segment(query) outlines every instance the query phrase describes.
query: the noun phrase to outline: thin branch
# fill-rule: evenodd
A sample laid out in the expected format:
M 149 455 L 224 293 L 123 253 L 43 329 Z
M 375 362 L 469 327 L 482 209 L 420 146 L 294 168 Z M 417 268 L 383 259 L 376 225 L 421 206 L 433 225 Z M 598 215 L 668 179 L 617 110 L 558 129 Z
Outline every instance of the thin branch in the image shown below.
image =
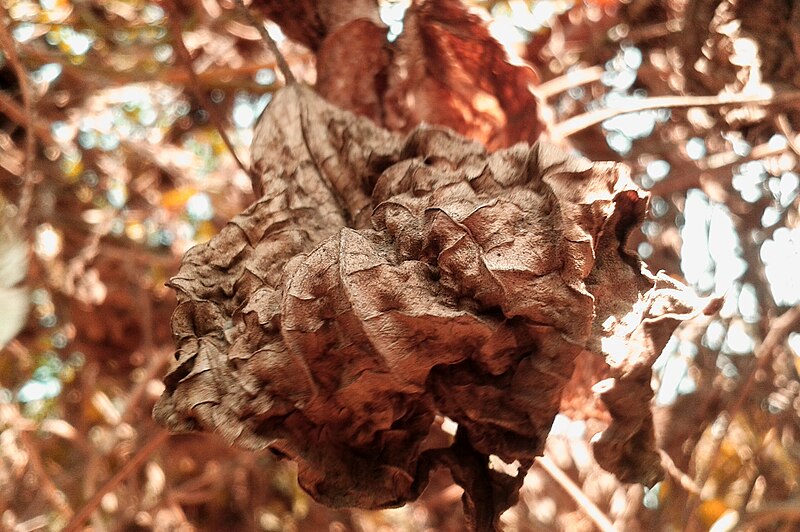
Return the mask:
M 743 95 L 739 94 L 710 96 L 678 96 L 656 97 L 640 99 L 611 108 L 600 109 L 575 116 L 554 125 L 550 132 L 552 137 L 556 139 L 563 139 L 611 118 L 625 114 L 659 109 L 701 107 L 716 107 L 728 105 L 742 105 L 746 104 L 767 106 L 774 105 L 780 105 L 800 101 L 800 91 L 787 91 L 775 94 L 769 97 Z
M 236 0 L 236 4 L 238 9 L 246 20 L 259 31 L 263 40 L 265 41 L 275 58 L 279 68 L 287 84 L 295 84 L 296 80 L 289 67 L 288 63 L 275 42 L 269 34 L 261 21 L 257 20 L 254 16 L 244 4 L 243 0 Z
M 57 144 L 46 124 L 37 120 L 25 111 L 25 109 L 21 106 L 6 92 L 0 90 L 0 113 L 6 115 L 10 120 L 24 128 L 31 131 L 43 143 L 47 145 L 55 145 Z
M 778 317 L 774 319 L 769 330 L 764 339 L 754 354 L 757 361 L 756 366 L 749 374 L 741 389 L 736 392 L 736 401 L 726 409 L 726 416 L 719 418 L 722 429 L 717 432 L 713 441 L 712 449 L 708 454 L 710 458 L 697 472 L 695 483 L 702 490 L 712 471 L 715 461 L 713 457 L 718 456 L 722 443 L 726 436 L 732 421 L 747 401 L 752 399 L 751 394 L 755 382 L 756 376 L 762 372 L 772 360 L 772 354 L 776 348 L 782 344 L 788 335 L 800 325 L 800 305 L 791 308 Z M 698 510 L 700 503 L 699 497 L 695 497 L 693 503 L 689 507 L 689 519 L 691 520 Z
M 658 38 L 666 37 L 679 32 L 683 30 L 685 26 L 685 21 L 678 19 L 674 19 L 666 22 L 657 23 L 646 26 L 635 27 L 629 31 L 611 36 L 612 42 L 624 42 L 639 43 Z
M 766 142 L 753 147 L 746 156 L 742 156 L 733 151 L 728 151 L 711 155 L 696 163 L 698 171 L 690 171 L 680 172 L 673 170 L 674 176 L 656 183 L 650 190 L 652 194 L 664 196 L 671 193 L 684 191 L 700 186 L 704 179 L 719 180 L 729 177 L 732 170 L 746 162 L 778 156 L 786 152 L 786 148 L 782 146 L 773 146 Z M 797 138 L 792 140 L 797 143 Z
M 33 119 L 34 113 L 32 92 L 28 76 L 19 58 L 13 38 L 9 31 L 9 25 L 3 21 L 0 25 L 0 44 L 7 59 L 18 81 L 25 111 L 25 115 Z M 29 121 L 25 127 L 26 134 L 25 165 L 23 180 L 23 186 L 19 200 L 19 210 L 17 218 L 20 231 L 25 226 L 32 202 L 35 182 L 32 173 L 32 169 L 35 156 L 35 136 Z M 0 19 L 10 19 L 4 6 L 0 3 Z
M 136 472 L 145 461 L 160 448 L 170 435 L 167 431 L 162 429 L 157 432 L 118 472 L 101 487 L 69 522 L 62 532 L 75 532 L 81 528 L 84 523 L 99 506 L 103 497 L 108 493 L 112 491 L 124 480 Z
M 547 455 L 536 458 L 535 464 L 539 465 L 557 484 L 559 484 L 602 532 L 616 532 L 617 529 L 610 520 L 583 492 Z
M 140 248 L 135 245 L 125 241 L 114 243 L 110 242 L 101 242 L 101 252 L 103 256 L 119 260 L 135 261 L 141 264 L 149 266 L 157 266 L 161 268 L 165 268 L 168 272 L 176 272 L 180 262 L 180 258 L 173 255 Z
M 571 89 L 600 80 L 604 72 L 603 68 L 599 66 L 593 66 L 569 72 L 561 76 L 552 79 L 533 88 L 534 94 L 544 100 Z
M 765 451 L 775 442 L 778 430 L 776 427 L 771 427 L 760 443 L 757 450 L 754 448 L 749 460 L 743 460 L 742 467 L 744 473 L 741 480 L 747 480 L 746 489 L 737 510 L 740 515 L 746 513 L 748 506 L 752 507 L 751 503 L 758 507 L 761 497 L 754 497 L 755 488 L 758 480 L 762 474 L 760 466 L 762 462 L 770 459 L 765 457 Z
M 65 75 L 69 75 L 74 82 L 86 85 L 90 84 L 102 88 L 135 83 L 150 83 L 158 81 L 175 85 L 190 85 L 192 81 L 186 71 L 177 69 L 167 64 L 155 74 L 136 71 L 119 71 L 106 65 L 87 62 L 76 65 L 64 59 L 63 55 L 42 50 L 29 44 L 20 46 L 20 58 L 30 65 L 37 66 L 55 63 L 61 67 Z M 244 81 L 260 70 L 277 68 L 276 61 L 266 61 L 258 63 L 250 63 L 235 67 L 229 65 L 209 68 L 201 72 L 197 72 L 197 77 L 205 87 L 240 88 L 259 93 L 272 92 L 278 88 L 278 82 L 265 85 Z
M 19 436 L 20 440 L 28 453 L 28 458 L 32 469 L 40 483 L 41 490 L 44 495 L 61 515 L 64 519 L 69 519 L 73 516 L 73 512 L 66 499 L 57 487 L 46 471 L 38 446 L 25 431 L 20 431 Z
M 696 495 L 700 495 L 700 490 L 693 480 L 685 473 L 679 469 L 667 452 L 662 449 L 658 449 L 661 460 L 661 465 L 670 476 L 682 487 L 688 492 Z
M 136 406 L 140 404 L 140 401 L 150 382 L 159 372 L 168 361 L 174 351 L 169 349 L 153 349 L 146 350 L 151 357 L 145 368 L 145 373 L 141 379 L 134 384 L 129 393 L 122 410 L 121 419 L 124 422 L 131 422 L 137 410 Z M 152 320 L 148 320 L 150 328 L 152 326 Z
M 750 372 L 746 381 L 736 396 L 736 400 L 732 406 L 727 409 L 729 422 L 738 414 L 745 402 L 750 399 L 750 395 L 755 382 L 756 375 L 762 372 L 772 360 L 772 354 L 776 348 L 782 344 L 790 333 L 800 326 L 800 306 L 795 306 L 785 312 L 774 320 L 766 336 L 754 354 L 757 361 L 756 368 Z
M 199 78 L 193 67 L 193 59 L 183 40 L 180 13 L 173 0 L 164 3 L 171 13 L 168 18 L 173 37 L 173 43 L 180 61 L 191 81 L 189 88 L 202 108 L 207 112 L 210 120 L 218 131 L 225 145 L 242 171 L 250 178 L 256 197 L 262 196 L 260 181 L 240 159 L 230 138 L 225 130 L 223 121 L 216 108 L 210 101 L 204 90 Z
M 787 117 L 785 113 L 779 113 L 776 117 L 776 124 L 778 129 L 787 140 L 789 147 L 793 150 L 796 155 L 800 156 L 800 143 L 796 134 L 792 129 Z
M 184 70 L 167 65 L 156 73 L 146 73 L 135 71 L 118 71 L 106 65 L 89 63 L 73 64 L 59 54 L 45 51 L 30 45 L 21 45 L 20 50 L 20 58 L 27 64 L 34 67 L 52 63 L 60 65 L 65 75 L 69 75 L 74 82 L 100 89 L 135 83 L 151 83 L 155 81 L 176 85 L 188 86 L 192 83 L 189 74 Z M 281 85 L 277 82 L 264 85 L 249 80 L 259 70 L 277 68 L 277 63 L 273 60 L 258 63 L 246 64 L 236 67 L 229 65 L 209 68 L 196 74 L 205 87 L 219 87 L 225 89 L 240 88 L 258 94 L 274 92 Z
M 789 523 L 795 523 L 800 522 L 800 499 L 795 498 L 792 500 L 774 502 L 767 504 L 757 510 L 741 514 L 740 512 L 740 519 L 733 530 L 737 531 L 752 530 L 758 529 L 759 525 L 765 525 L 770 524 L 774 526 L 781 521 L 785 521 Z M 789 528 L 789 530 L 796 530 L 796 528 Z
M 44 496 L 66 520 L 72 517 L 73 512 L 66 500 L 46 471 L 39 447 L 36 442 L 32 440 L 28 432 L 37 430 L 37 424 L 30 420 L 23 417 L 16 406 L 6 411 L 12 425 L 16 430 L 17 436 L 27 453 L 28 462 L 37 479 L 41 484 L 41 490 Z M 30 355 L 25 347 L 15 340 L 9 344 L 15 354 L 29 359 Z
M 47 515 L 40 515 L 15 525 L 13 529 L 14 532 L 33 532 L 47 528 L 50 523 L 50 520 Z

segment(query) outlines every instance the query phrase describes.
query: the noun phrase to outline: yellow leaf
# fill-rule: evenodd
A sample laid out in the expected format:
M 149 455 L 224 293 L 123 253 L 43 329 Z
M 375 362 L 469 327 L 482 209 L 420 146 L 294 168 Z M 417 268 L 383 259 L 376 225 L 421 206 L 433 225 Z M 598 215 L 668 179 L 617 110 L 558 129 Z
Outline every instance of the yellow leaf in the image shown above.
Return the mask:
M 707 527 L 711 527 L 729 508 L 722 499 L 712 498 L 701 503 L 699 507 L 699 515 L 702 523 Z
M 178 211 L 182 209 L 189 198 L 193 196 L 197 191 L 196 187 L 187 186 L 170 190 L 161 195 L 161 204 L 163 208 L 171 210 Z
M 217 230 L 213 223 L 209 221 L 204 221 L 199 224 L 196 231 L 195 238 L 196 242 L 200 243 L 205 242 L 209 240 L 217 234 Z

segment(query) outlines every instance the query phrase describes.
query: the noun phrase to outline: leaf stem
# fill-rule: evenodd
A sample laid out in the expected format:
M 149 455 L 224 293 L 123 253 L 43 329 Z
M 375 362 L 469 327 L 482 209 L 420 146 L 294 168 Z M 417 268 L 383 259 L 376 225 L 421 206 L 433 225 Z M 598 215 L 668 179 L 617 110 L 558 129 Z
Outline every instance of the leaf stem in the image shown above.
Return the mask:
M 256 18 L 244 4 L 243 0 L 236 0 L 236 4 L 238 9 L 246 20 L 259 31 L 262 38 L 267 44 L 274 57 L 287 85 L 289 85 L 297 83 L 296 79 L 290 69 L 288 63 L 278 47 L 277 44 L 266 29 L 263 23 Z

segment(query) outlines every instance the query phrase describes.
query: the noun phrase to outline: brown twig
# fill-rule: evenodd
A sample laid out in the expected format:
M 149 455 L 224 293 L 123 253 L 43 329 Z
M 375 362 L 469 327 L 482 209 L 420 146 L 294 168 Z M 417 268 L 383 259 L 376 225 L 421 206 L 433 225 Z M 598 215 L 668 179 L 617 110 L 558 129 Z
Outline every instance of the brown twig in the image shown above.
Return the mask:
M 697 172 L 681 172 L 674 176 L 657 183 L 649 190 L 653 194 L 662 196 L 677 192 L 682 192 L 700 186 L 704 179 L 718 180 L 729 178 L 732 170 L 745 162 L 778 156 L 787 151 L 785 147 L 779 146 L 772 146 L 767 142 L 753 147 L 747 155 L 743 157 L 733 151 L 729 151 L 715 154 L 697 162 Z M 793 137 L 792 142 L 796 143 L 797 139 Z
M 250 178 L 256 197 L 262 196 L 260 180 L 240 159 L 230 138 L 225 130 L 223 121 L 216 108 L 211 102 L 204 91 L 200 80 L 194 69 L 191 54 L 186 47 L 182 34 L 181 17 L 179 9 L 172 0 L 163 3 L 169 9 L 169 23 L 173 38 L 173 42 L 177 55 L 191 82 L 189 88 L 201 107 L 207 112 L 211 122 L 218 131 L 224 143 L 239 167 Z
M 536 458 L 535 464 L 541 467 L 575 502 L 602 532 L 616 532 L 617 529 L 610 520 L 583 492 L 547 455 Z
M 800 522 L 800 499 L 796 498 L 792 500 L 771 503 L 757 510 L 745 513 L 740 515 L 740 519 L 736 526 L 733 530 L 739 531 L 760 529 L 758 525 L 765 525 L 768 523 L 774 526 L 780 521 L 787 521 L 791 523 L 795 523 Z M 788 530 L 796 530 L 796 528 L 788 528 Z
M 785 113 L 780 113 L 775 117 L 777 128 L 787 140 L 789 147 L 793 150 L 796 155 L 800 156 L 800 143 L 795 132 L 793 131 Z
M 57 144 L 46 124 L 37 120 L 26 113 L 25 109 L 21 106 L 9 95 L 6 92 L 0 91 L 0 113 L 4 114 L 13 122 L 29 130 L 45 144 L 49 145 L 53 145 Z
M 34 532 L 38 530 L 46 529 L 50 523 L 50 519 L 45 515 L 40 515 L 16 524 L 13 528 L 14 532 Z
M 157 432 L 120 470 L 99 489 L 70 521 L 62 532 L 76 532 L 91 515 L 100 504 L 102 499 L 105 495 L 113 490 L 124 480 L 137 471 L 142 464 L 156 451 L 157 451 L 170 435 L 167 431 L 162 429 Z
M 778 429 L 775 427 L 771 427 L 760 443 L 758 449 L 754 449 L 749 460 L 743 460 L 743 466 L 744 474 L 743 479 L 747 480 L 746 489 L 737 510 L 740 515 L 745 514 L 748 507 L 758 506 L 758 501 L 754 499 L 754 494 L 757 483 L 762 474 L 761 463 L 764 458 L 765 450 L 775 442 Z M 761 498 L 757 496 L 755 499 Z
M 662 449 L 658 450 L 661 460 L 661 464 L 665 471 L 682 487 L 688 492 L 696 495 L 700 495 L 700 490 L 693 480 L 685 473 L 679 469 L 667 452 Z
M 668 21 L 635 28 L 627 32 L 611 37 L 612 42 L 626 42 L 639 43 L 658 38 L 666 37 L 679 32 L 683 30 L 685 26 L 685 21 L 680 19 L 673 19 Z
M 38 446 L 25 431 L 20 431 L 19 437 L 27 452 L 30 465 L 40 484 L 41 490 L 44 495 L 61 515 L 64 519 L 69 519 L 73 516 L 73 512 L 66 500 L 46 471 Z
M 141 379 L 132 388 L 122 410 L 121 419 L 124 422 L 130 422 L 136 410 L 135 406 L 138 405 L 141 398 L 149 383 L 169 360 L 173 350 L 161 348 L 163 349 L 149 349 L 150 359 L 145 369 L 145 373 Z
M 246 20 L 259 31 L 263 40 L 265 41 L 270 49 L 287 84 L 294 84 L 296 81 L 289 67 L 288 63 L 275 42 L 269 34 L 262 22 L 257 20 L 244 4 L 243 0 L 236 0 L 236 4 L 238 9 Z
M 66 500 L 46 471 L 39 447 L 31 438 L 28 432 L 37 429 L 36 424 L 22 416 L 17 407 L 13 406 L 6 413 L 10 416 L 18 434 L 18 438 L 27 453 L 28 462 L 41 485 L 42 493 L 62 516 L 67 519 L 72 518 L 73 512 Z M 15 350 L 22 349 L 26 358 L 30 356 L 24 346 L 15 341 L 12 345 L 16 342 Z
M 25 124 L 26 138 L 25 161 L 25 168 L 23 178 L 23 186 L 19 200 L 17 220 L 20 230 L 25 226 L 32 203 L 35 181 L 32 174 L 32 170 L 35 154 L 35 135 L 30 124 L 33 120 L 34 112 L 32 91 L 28 77 L 18 55 L 14 41 L 9 31 L 9 25 L 3 21 L 0 25 L 0 45 L 18 81 L 26 117 L 31 117 L 32 121 Z M 0 19 L 10 18 L 4 6 L 0 3 Z
M 563 139 L 611 118 L 624 114 L 660 109 L 675 108 L 706 107 L 715 107 L 729 105 L 742 105 L 746 104 L 767 106 L 784 104 L 800 101 L 800 91 L 785 91 L 769 97 L 743 95 L 739 94 L 710 96 L 678 96 L 656 97 L 640 99 L 612 108 L 599 109 L 578 115 L 554 125 L 550 132 L 552 137 L 556 139 Z
M 73 64 L 60 54 L 47 52 L 31 45 L 21 45 L 20 50 L 20 58 L 27 64 L 32 67 L 53 63 L 59 64 L 65 75 L 69 75 L 74 82 L 103 89 L 116 86 L 157 81 L 170 84 L 187 86 L 192 83 L 188 73 L 184 70 L 165 65 L 163 69 L 154 74 L 135 71 L 118 71 L 111 67 L 101 64 L 90 63 Z M 249 80 L 259 70 L 278 68 L 275 61 L 246 64 L 236 67 L 229 65 L 209 68 L 196 74 L 205 87 L 219 87 L 225 89 L 240 88 L 255 93 L 266 93 L 275 91 L 280 86 L 278 82 L 262 85 Z
M 604 72 L 603 68 L 599 66 L 592 66 L 569 72 L 563 75 L 547 81 L 533 88 L 533 92 L 540 98 L 547 99 L 571 89 L 600 80 Z

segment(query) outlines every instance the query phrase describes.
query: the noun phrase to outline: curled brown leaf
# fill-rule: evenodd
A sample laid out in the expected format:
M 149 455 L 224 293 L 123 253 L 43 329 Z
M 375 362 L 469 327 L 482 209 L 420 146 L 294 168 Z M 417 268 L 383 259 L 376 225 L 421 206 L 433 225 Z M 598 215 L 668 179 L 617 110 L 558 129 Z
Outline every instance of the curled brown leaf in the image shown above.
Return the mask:
M 484 21 L 458 0 L 415 0 L 405 13 L 403 31 L 395 42 L 389 42 L 385 25 L 380 20 L 375 0 L 322 2 L 306 0 L 298 3 L 286 1 L 256 2 L 255 6 L 280 26 L 288 36 L 312 48 L 316 52 L 317 91 L 328 100 L 342 108 L 367 117 L 387 129 L 406 133 L 423 123 L 445 126 L 494 150 L 522 142 L 533 143 L 545 129 L 538 113 L 538 103 L 528 86 L 537 83 L 536 74 L 530 67 L 511 63 L 504 48 L 491 35 Z
M 178 343 L 177 364 L 166 379 L 166 390 L 155 409 L 156 419 L 174 430 L 215 430 L 231 443 L 254 450 L 268 448 L 297 462 L 299 482 L 318 501 L 331 505 L 375 508 L 399 505 L 420 495 L 432 468 L 448 467 L 465 490 L 465 506 L 475 529 L 496 527 L 500 512 L 513 503 L 523 478 L 489 470 L 489 455 L 527 467 L 542 450 L 577 355 L 587 349 L 604 357 L 615 379 L 632 389 L 631 398 L 603 395 L 614 421 L 600 445 L 605 466 L 631 480 L 650 482 L 660 472 L 650 463 L 649 370 L 673 328 L 691 309 L 681 300 L 682 288 L 663 276 L 652 277 L 624 247 L 628 234 L 642 223 L 647 199 L 620 164 L 591 162 L 539 142 L 489 153 L 485 147 L 447 130 L 419 127 L 403 138 L 327 103 L 305 86 L 291 86 L 278 93 L 259 123 L 253 147 L 255 166 L 262 177 L 265 195 L 226 226 L 214 239 L 188 251 L 179 274 L 170 281 L 179 298 L 172 325 Z M 423 450 L 437 415 L 450 417 L 459 427 L 453 446 Z
M 389 69 L 387 90 L 385 96 L 385 126 L 393 130 L 407 131 L 423 122 L 446 126 L 493 149 L 511 146 L 517 142 L 534 142 L 544 130 L 539 118 L 537 101 L 528 87 L 538 81 L 531 67 L 510 64 L 504 48 L 492 37 L 483 21 L 476 15 L 469 12 L 460 0 L 420 0 L 412 4 L 405 16 L 403 32 L 397 40 L 393 62 Z

